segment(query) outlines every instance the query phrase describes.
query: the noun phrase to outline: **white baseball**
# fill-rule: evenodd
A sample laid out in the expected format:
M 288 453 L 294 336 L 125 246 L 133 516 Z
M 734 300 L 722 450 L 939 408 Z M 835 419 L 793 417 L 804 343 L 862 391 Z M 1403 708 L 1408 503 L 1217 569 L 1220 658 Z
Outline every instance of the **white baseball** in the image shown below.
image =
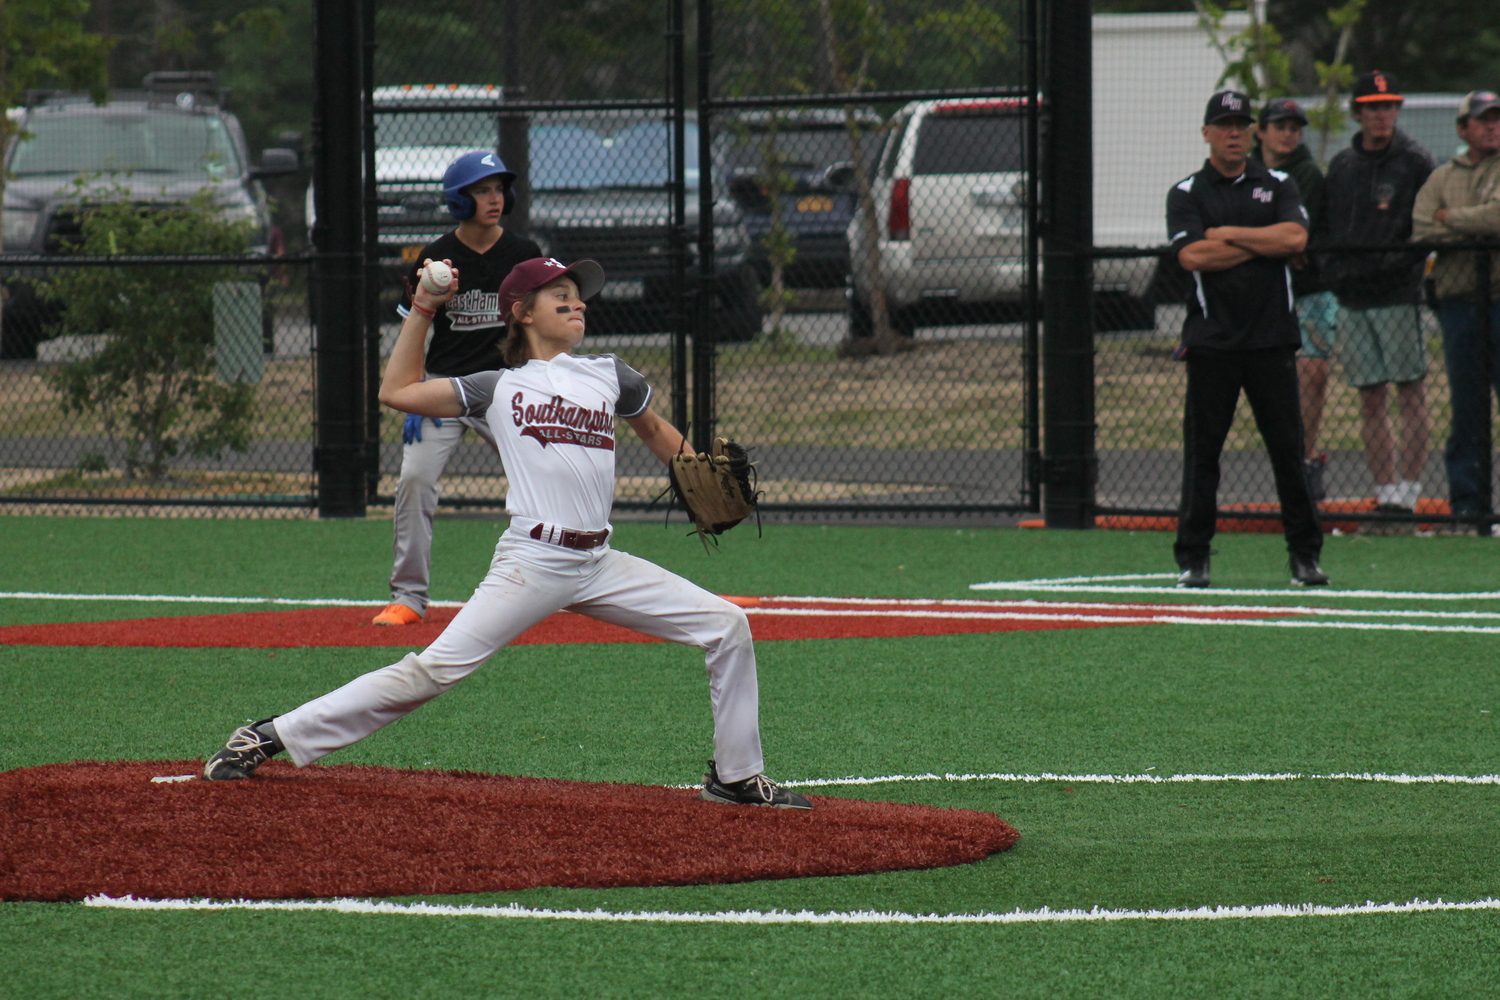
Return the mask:
M 423 269 L 421 283 L 424 289 L 433 294 L 441 294 L 447 291 L 452 281 L 452 272 L 450 267 L 442 261 L 433 261 L 429 260 Z

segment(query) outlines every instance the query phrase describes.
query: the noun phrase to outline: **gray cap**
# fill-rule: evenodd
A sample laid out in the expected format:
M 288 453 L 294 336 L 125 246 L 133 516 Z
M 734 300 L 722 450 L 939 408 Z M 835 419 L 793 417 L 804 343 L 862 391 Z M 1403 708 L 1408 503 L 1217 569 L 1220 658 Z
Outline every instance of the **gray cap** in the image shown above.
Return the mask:
M 1467 121 L 1470 117 L 1483 114 L 1490 109 L 1500 107 L 1500 95 L 1488 90 L 1472 91 L 1464 97 L 1460 105 L 1457 121 L 1461 124 Z

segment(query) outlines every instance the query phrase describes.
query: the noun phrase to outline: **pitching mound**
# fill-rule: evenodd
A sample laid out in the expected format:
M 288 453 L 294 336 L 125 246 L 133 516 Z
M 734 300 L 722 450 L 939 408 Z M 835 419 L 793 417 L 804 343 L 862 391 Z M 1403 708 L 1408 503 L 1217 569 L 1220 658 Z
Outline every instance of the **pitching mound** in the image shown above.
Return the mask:
M 0 900 L 72 900 L 98 893 L 156 898 L 266 899 L 457 894 L 517 890 L 543 886 L 596 887 L 706 884 L 931 868 L 976 861 L 1014 845 L 1019 833 L 994 815 L 975 811 L 817 797 L 812 812 L 718 805 L 700 801 L 695 790 L 343 765 L 298 769 L 272 760 L 247 781 L 153 783 L 150 778 L 200 772 L 198 761 L 88 762 L 49 765 L 0 773 Z

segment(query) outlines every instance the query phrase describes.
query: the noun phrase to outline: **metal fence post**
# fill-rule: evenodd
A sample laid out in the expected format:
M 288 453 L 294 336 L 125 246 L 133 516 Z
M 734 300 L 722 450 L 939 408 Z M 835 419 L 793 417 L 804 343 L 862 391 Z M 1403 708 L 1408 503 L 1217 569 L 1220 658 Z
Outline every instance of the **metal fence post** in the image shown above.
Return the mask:
M 1043 158 L 1044 244 L 1042 379 L 1045 477 L 1043 511 L 1048 528 L 1092 528 L 1096 475 L 1092 263 L 1090 252 L 1093 242 L 1091 104 L 1091 4 L 1086 0 L 1059 0 L 1047 6 L 1045 91 L 1051 104 Z
M 1477 294 L 1475 377 L 1478 381 L 1480 406 L 1478 432 L 1478 450 L 1479 504 L 1481 514 L 1488 519 L 1477 525 L 1480 535 L 1489 535 L 1492 530 L 1494 514 L 1492 408 L 1491 394 L 1493 354 L 1491 347 L 1491 307 L 1494 291 L 1491 285 L 1492 251 L 1485 249 L 1475 253 Z
M 366 512 L 364 461 L 366 439 L 364 325 L 364 164 L 362 155 L 364 68 L 362 3 L 370 0 L 316 0 L 314 15 L 315 76 L 314 171 L 316 218 L 312 292 L 315 302 L 317 386 L 315 463 L 318 479 L 318 510 L 322 517 L 363 517 Z
M 505 228 L 521 236 L 530 236 L 530 184 L 529 114 L 522 112 L 509 113 L 502 111 L 498 117 L 499 153 L 507 168 L 518 175 L 514 183 L 515 203 L 509 217 L 503 223 Z M 507 0 L 504 17 L 503 62 L 503 101 L 523 104 L 527 98 L 523 59 L 522 0 Z
M 1024 428 L 1023 494 L 1027 510 L 1041 511 L 1043 474 L 1039 364 L 1041 294 L 1039 209 L 1041 94 L 1041 0 L 1026 0 L 1024 7 L 1024 50 L 1027 98 L 1025 144 L 1025 273 L 1023 342 Z
M 379 400 L 381 333 L 380 298 L 383 275 L 378 243 L 378 189 L 375 158 L 377 128 L 372 96 L 376 42 L 375 0 L 359 0 L 364 33 L 363 58 L 363 85 L 361 89 L 363 149 L 362 157 L 365 169 L 362 218 L 364 222 L 365 274 L 364 300 L 366 311 L 363 327 L 365 370 L 365 451 L 364 456 L 365 498 L 378 495 L 381 470 L 381 428 L 382 408 Z
M 710 98 L 713 60 L 712 41 L 712 0 L 698 0 L 698 120 L 699 214 L 697 296 L 692 348 L 693 404 L 691 444 L 700 453 L 710 451 L 716 426 L 715 401 L 716 332 L 713 328 L 713 308 L 715 296 L 714 212 L 715 206 L 710 145 L 712 136 Z
M 686 93 L 685 38 L 686 0 L 671 0 L 668 4 L 668 59 L 667 90 L 670 107 L 673 160 L 669 174 L 672 190 L 669 242 L 671 278 L 676 293 L 673 298 L 671 319 L 672 339 L 671 362 L 671 423 L 686 436 L 690 429 L 688 361 L 689 341 L 693 321 L 692 298 L 688 291 L 688 236 L 686 228 Z

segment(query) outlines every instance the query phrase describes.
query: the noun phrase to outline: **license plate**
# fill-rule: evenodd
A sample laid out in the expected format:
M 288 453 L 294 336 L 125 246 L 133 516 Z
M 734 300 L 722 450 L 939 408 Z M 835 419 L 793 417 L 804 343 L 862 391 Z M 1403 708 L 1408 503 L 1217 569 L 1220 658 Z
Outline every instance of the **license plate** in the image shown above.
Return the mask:
M 641 279 L 630 279 L 626 280 L 614 280 L 605 282 L 599 294 L 601 298 L 617 300 L 639 300 L 645 298 L 645 282 Z
M 834 210 L 834 198 L 826 196 L 808 196 L 797 199 L 796 210 L 800 212 L 830 212 Z
M 403 261 L 409 263 L 417 261 L 424 247 L 423 245 L 410 245 L 401 248 L 401 257 Z

